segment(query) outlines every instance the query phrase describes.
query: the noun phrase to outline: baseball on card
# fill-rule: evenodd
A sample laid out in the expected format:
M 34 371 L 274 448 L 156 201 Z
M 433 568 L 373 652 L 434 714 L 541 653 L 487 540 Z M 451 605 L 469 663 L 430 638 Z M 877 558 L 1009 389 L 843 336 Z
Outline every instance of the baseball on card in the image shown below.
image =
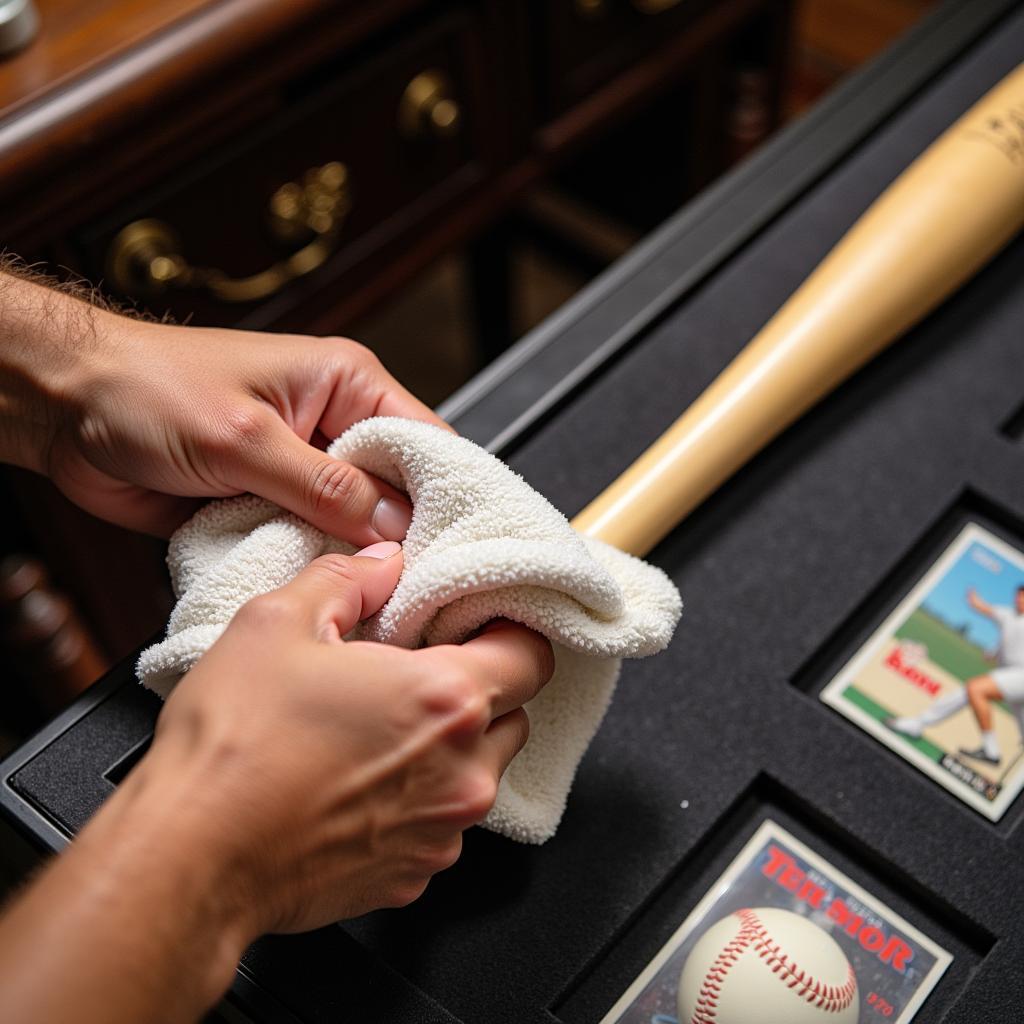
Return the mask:
M 991 820 L 999 820 L 1024 784 L 1024 554 L 975 523 L 968 524 L 853 658 L 823 690 L 820 698 Z
M 748 1024 L 752 1021 L 792 1024 L 864 1024 L 881 1021 L 903 1024 L 912 1019 L 951 962 L 953 956 L 771 820 L 764 822 L 712 888 L 607 1014 L 600 1024 Z

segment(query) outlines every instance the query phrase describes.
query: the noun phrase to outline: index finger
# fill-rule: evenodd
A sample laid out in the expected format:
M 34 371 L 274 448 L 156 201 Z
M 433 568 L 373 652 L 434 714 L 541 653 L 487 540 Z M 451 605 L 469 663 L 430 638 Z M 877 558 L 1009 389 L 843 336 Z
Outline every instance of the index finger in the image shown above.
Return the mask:
M 520 707 L 535 696 L 551 678 L 555 665 L 551 643 L 542 635 L 520 624 L 506 620 L 497 620 L 487 626 L 482 633 L 454 649 L 453 653 L 466 668 L 480 680 L 491 702 L 491 718 L 496 718 Z

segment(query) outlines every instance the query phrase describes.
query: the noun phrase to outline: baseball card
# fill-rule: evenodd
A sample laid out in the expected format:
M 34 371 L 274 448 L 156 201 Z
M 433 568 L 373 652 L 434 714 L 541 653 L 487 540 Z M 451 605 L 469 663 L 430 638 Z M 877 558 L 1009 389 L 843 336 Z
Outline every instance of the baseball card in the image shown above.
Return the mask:
M 845 667 L 821 692 L 822 699 L 988 818 L 999 820 L 1024 784 L 1024 554 L 976 524 L 969 523 Z
M 789 1024 L 865 1024 L 882 1020 L 898 1024 L 910 1021 L 952 961 L 951 955 L 771 820 L 765 821 L 689 916 L 600 1022 L 604 1024 L 746 1024 L 750 1021 L 785 1021 Z

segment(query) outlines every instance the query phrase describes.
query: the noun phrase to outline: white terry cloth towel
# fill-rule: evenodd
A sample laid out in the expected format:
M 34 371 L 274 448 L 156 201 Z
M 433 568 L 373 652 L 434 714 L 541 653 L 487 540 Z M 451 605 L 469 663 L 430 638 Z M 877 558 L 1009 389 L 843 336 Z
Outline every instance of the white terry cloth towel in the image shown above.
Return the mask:
M 507 466 L 472 442 L 425 423 L 395 418 L 374 418 L 355 424 L 330 446 L 328 453 L 374 474 L 409 495 L 414 513 L 404 546 L 404 569 L 396 590 L 381 611 L 358 627 L 354 637 L 408 647 L 461 642 L 481 625 L 497 617 L 516 620 L 546 635 L 554 645 L 556 668 L 552 681 L 527 706 L 532 731 L 528 742 L 507 770 L 484 826 L 522 842 L 541 843 L 552 836 L 560 820 L 575 771 L 608 706 L 623 657 L 649 656 L 667 646 L 682 610 L 677 588 L 660 569 L 572 530 L 565 517 Z M 180 528 L 171 540 L 168 561 L 177 599 L 164 640 L 142 653 L 136 670 L 142 683 L 163 696 L 218 638 L 242 603 L 286 583 L 314 558 L 329 551 L 352 550 L 266 500 L 248 496 L 211 502 Z

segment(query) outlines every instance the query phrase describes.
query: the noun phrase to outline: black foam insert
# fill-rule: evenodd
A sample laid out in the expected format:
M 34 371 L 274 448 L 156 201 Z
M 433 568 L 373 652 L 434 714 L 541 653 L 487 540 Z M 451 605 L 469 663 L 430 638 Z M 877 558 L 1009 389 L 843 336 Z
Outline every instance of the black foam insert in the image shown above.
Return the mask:
M 798 673 L 941 519 L 972 496 L 1013 523 L 1024 517 L 1024 454 L 999 428 L 1024 395 L 1024 294 L 1019 287 L 1024 241 L 1016 241 L 945 306 L 783 436 L 667 539 L 651 557 L 678 582 L 687 607 L 677 636 L 666 654 L 627 666 L 608 719 L 584 760 L 559 835 L 541 850 L 515 849 L 490 836 L 474 836 L 460 865 L 439 879 L 419 905 L 356 922 L 349 929 L 464 1021 L 549 1021 L 566 987 L 619 942 L 640 909 L 675 876 L 695 903 L 705 878 L 677 874 L 699 844 L 711 840 L 723 808 L 734 806 L 762 775 L 770 777 L 814 817 L 807 839 L 880 867 L 890 889 L 902 892 L 908 916 L 938 914 L 966 946 L 973 934 L 995 938 L 972 947 L 977 960 L 919 1012 L 918 1021 L 1018 1020 L 1024 1000 L 1024 973 L 1012 965 L 1024 954 L 1022 830 L 997 828 L 795 685 Z M 1016 15 L 890 122 L 524 445 L 510 459 L 514 468 L 571 515 L 643 451 L 764 323 L 880 191 L 949 123 L 1024 57 L 1024 16 Z
M 1024 403 L 1021 403 L 1005 420 L 1002 426 L 1003 433 L 1011 439 L 1018 440 L 1024 437 Z
M 114 789 L 147 746 L 161 702 L 155 694 L 137 685 L 131 685 L 103 702 L 72 729 L 65 732 L 45 747 L 10 779 L 10 784 L 69 836 L 78 831 Z M 131 663 L 117 669 L 128 679 L 132 678 Z

